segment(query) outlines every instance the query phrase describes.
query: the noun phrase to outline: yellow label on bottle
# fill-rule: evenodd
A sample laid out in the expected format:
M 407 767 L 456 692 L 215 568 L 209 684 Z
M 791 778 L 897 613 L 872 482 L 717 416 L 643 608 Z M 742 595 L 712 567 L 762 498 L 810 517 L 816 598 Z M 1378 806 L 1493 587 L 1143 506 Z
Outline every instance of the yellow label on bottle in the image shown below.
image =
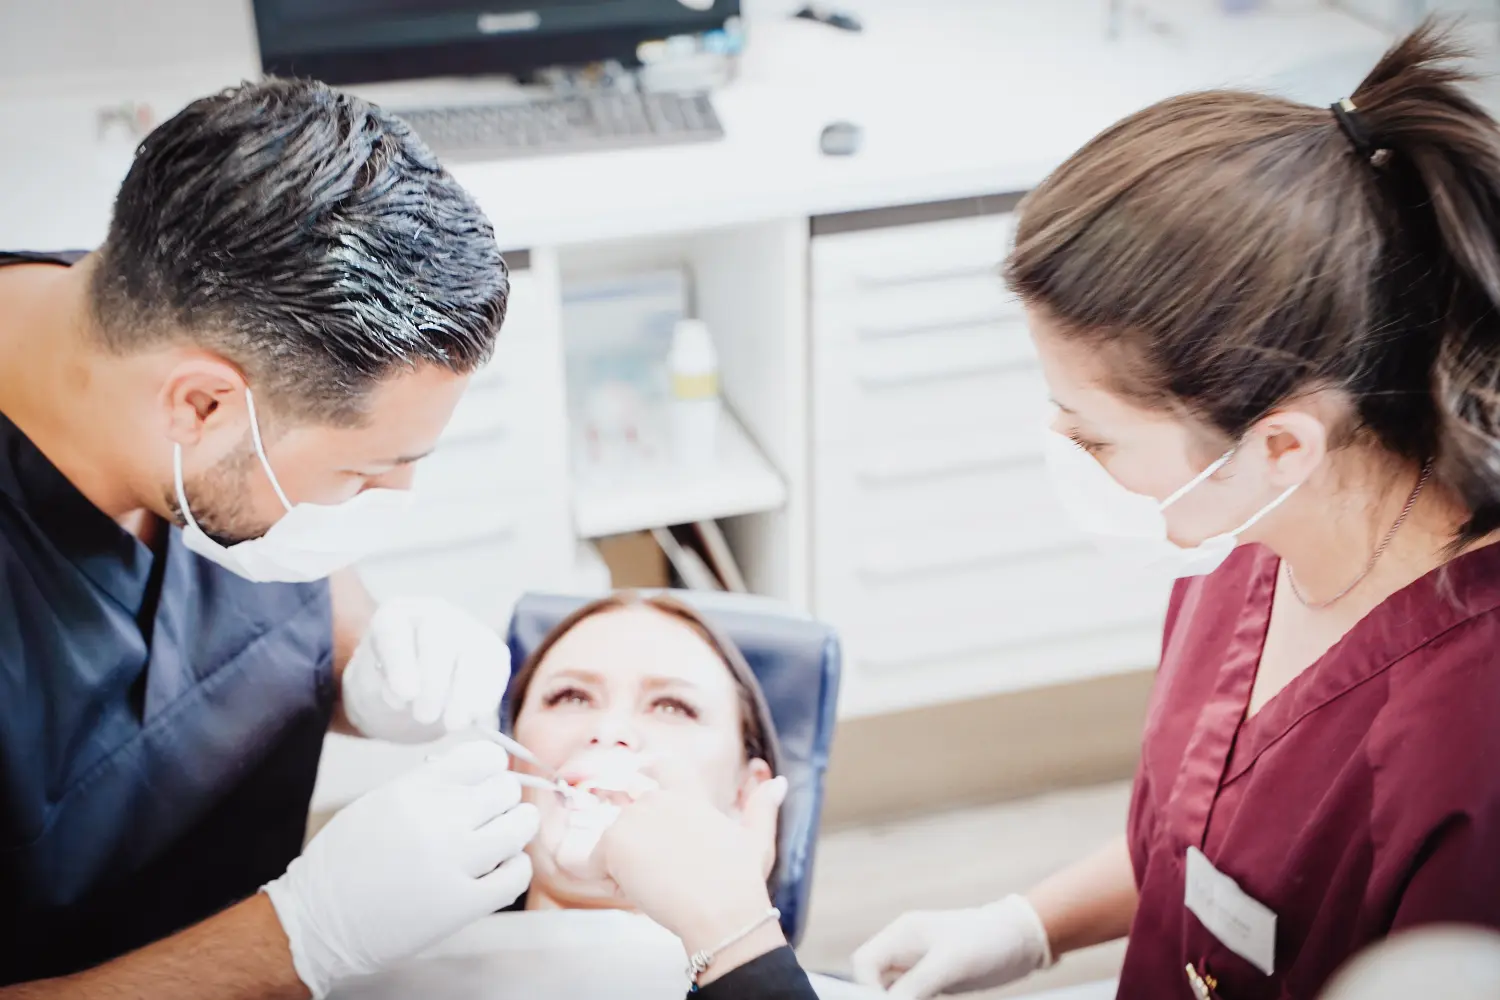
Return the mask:
M 681 400 L 691 400 L 710 399 L 718 396 L 718 380 L 716 371 L 699 374 L 672 374 L 672 391 L 675 398 Z

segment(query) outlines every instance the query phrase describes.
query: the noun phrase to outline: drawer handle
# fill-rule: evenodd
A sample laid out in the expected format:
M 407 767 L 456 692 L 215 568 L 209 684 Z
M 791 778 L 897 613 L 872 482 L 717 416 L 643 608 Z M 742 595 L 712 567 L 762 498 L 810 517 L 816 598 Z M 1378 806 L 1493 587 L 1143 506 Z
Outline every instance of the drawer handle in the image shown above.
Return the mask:
M 967 457 L 940 463 L 891 468 L 858 470 L 856 479 L 865 486 L 876 489 L 916 481 L 960 477 L 979 473 L 1029 470 L 1042 468 L 1044 464 L 1042 457 L 1032 455 L 1006 456 Z
M 1062 638 L 1069 639 L 1090 638 L 1120 633 L 1127 633 L 1145 626 L 1154 626 L 1157 620 L 1147 613 L 1137 619 L 1132 619 L 1096 628 L 1071 627 L 1024 638 L 983 640 L 940 652 L 935 656 L 944 660 L 975 657 Z M 919 653 L 909 656 L 857 655 L 857 667 L 876 673 L 887 673 L 900 668 L 921 664 L 930 664 L 935 657 L 930 653 Z
M 865 290 L 873 291 L 920 284 L 985 277 L 999 283 L 998 257 L 993 261 L 988 261 L 982 265 L 971 265 L 942 270 L 903 275 L 885 276 L 860 276 L 856 278 L 856 286 Z
M 1014 374 L 1036 370 L 1037 364 L 1033 358 L 1024 360 L 998 361 L 974 366 L 884 375 L 861 375 L 857 377 L 858 384 L 868 390 L 879 391 L 968 378 Z
M 1019 315 L 1014 312 L 984 314 L 979 316 L 947 321 L 887 328 L 873 327 L 861 327 L 856 330 L 856 339 L 862 342 L 876 342 L 953 331 L 980 329 L 1011 324 Z
M 995 566 L 1022 564 L 1093 552 L 1093 545 L 1087 541 L 1066 543 L 1033 550 L 969 553 L 925 560 L 915 560 L 899 564 L 880 566 L 860 566 L 856 575 L 869 584 L 882 585 Z

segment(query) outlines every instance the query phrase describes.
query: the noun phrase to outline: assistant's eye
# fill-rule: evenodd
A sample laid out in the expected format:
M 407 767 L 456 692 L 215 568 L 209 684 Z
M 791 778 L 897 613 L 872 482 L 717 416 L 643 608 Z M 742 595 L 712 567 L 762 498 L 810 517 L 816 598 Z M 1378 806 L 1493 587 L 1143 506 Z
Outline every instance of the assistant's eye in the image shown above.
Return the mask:
M 1096 456 L 1106 449 L 1107 445 L 1103 443 L 1084 438 L 1076 432 L 1071 432 L 1068 436 L 1075 444 L 1089 454 Z
M 680 698 L 670 697 L 661 697 L 652 702 L 653 711 L 682 717 L 692 720 L 699 719 L 699 713 L 696 708 Z
M 590 705 L 592 700 L 588 693 L 575 686 L 567 686 L 547 694 L 543 701 L 543 705 L 549 709 L 563 704 L 578 705 Z

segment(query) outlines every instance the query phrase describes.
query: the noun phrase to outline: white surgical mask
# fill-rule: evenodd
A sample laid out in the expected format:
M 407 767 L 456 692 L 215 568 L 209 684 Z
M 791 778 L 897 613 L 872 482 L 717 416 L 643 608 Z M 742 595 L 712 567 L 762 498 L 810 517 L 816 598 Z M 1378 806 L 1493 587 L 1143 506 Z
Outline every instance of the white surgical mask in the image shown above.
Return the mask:
M 205 534 L 190 511 L 184 487 L 181 444 L 174 445 L 174 469 L 176 496 L 186 523 L 182 530 L 184 543 L 192 551 L 253 582 L 306 582 L 322 579 L 387 543 L 410 505 L 411 497 L 405 490 L 367 489 L 340 505 L 293 504 L 284 493 L 265 454 L 251 393 L 245 390 L 253 443 L 261 464 L 286 512 L 260 537 L 225 546 Z
M 1048 430 L 1046 446 L 1047 465 L 1062 505 L 1082 529 L 1143 567 L 1178 578 L 1209 574 L 1221 565 L 1239 543 L 1239 537 L 1289 498 L 1301 484 L 1291 486 L 1234 530 L 1208 538 L 1195 546 L 1183 547 L 1170 540 L 1164 511 L 1222 468 L 1234 456 L 1231 450 L 1163 501 L 1128 490 L 1112 477 L 1094 457 L 1065 435 Z

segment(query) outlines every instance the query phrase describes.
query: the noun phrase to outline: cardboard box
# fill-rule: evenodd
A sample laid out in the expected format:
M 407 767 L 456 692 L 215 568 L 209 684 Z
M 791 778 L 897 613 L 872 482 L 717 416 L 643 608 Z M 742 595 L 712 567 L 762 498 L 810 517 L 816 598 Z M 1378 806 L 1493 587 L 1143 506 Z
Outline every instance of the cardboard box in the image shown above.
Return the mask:
M 649 532 L 643 531 L 597 539 L 595 545 L 610 572 L 612 586 L 616 588 L 665 588 L 671 584 L 668 559 Z

